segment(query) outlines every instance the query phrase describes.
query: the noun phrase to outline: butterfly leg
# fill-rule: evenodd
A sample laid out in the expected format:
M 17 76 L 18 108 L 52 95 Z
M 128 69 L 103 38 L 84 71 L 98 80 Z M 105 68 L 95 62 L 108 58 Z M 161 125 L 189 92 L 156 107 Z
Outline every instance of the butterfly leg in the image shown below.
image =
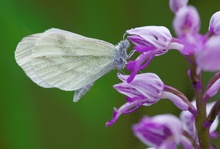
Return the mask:
M 89 83 L 86 87 L 85 85 L 84 87 L 79 89 L 75 91 L 74 95 L 73 102 L 77 102 L 82 96 L 86 94 L 87 90 L 88 92 L 89 90 L 94 84 L 94 82 L 90 84 Z
M 130 51 L 129 55 L 128 56 L 128 60 L 135 52 L 135 50 L 131 50 L 133 51 Z

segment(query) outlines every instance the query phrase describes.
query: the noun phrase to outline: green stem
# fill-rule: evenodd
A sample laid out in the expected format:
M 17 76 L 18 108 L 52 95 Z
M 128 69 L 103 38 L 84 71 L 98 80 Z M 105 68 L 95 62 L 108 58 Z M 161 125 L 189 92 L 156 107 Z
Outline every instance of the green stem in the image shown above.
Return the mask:
M 202 149 L 208 149 L 210 148 L 209 135 L 209 129 L 205 127 L 204 129 L 203 124 L 206 119 L 206 102 L 205 104 L 202 100 L 202 89 L 194 89 L 196 101 L 196 103 L 198 111 L 198 115 L 195 117 L 196 121 L 196 126 L 199 142 Z
M 205 122 L 206 118 L 206 102 L 203 101 L 202 84 L 201 77 L 202 79 L 201 74 L 197 74 L 196 70 L 197 68 L 197 66 L 194 59 L 194 56 L 190 57 L 192 64 L 191 62 L 191 67 L 190 74 L 193 87 L 195 96 L 196 104 L 198 112 L 199 113 L 195 116 L 196 122 L 195 121 L 196 125 L 197 133 L 199 141 L 200 147 L 203 149 L 210 149 L 209 133 L 209 129 L 207 127 L 203 127 L 203 123 Z

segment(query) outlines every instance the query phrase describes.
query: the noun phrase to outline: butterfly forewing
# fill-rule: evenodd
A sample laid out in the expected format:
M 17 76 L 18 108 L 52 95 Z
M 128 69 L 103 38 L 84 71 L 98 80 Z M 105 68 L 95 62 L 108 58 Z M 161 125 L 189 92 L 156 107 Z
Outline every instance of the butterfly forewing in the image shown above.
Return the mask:
M 89 38 L 73 33 L 57 29 L 52 29 L 45 32 L 45 33 L 33 35 L 25 38 L 19 44 L 16 50 L 16 60 L 20 66 L 24 69 L 28 76 L 36 83 L 41 86 L 46 87 L 56 87 L 65 90 L 76 90 L 81 88 L 95 81 L 113 68 L 113 60 L 116 53 L 115 46 L 107 42 L 95 39 Z

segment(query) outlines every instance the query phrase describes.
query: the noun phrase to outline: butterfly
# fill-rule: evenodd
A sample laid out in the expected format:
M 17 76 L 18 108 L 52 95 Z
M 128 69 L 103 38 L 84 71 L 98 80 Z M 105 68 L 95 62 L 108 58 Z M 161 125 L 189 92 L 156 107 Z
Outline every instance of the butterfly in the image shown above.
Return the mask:
M 67 31 L 52 28 L 42 33 L 33 34 L 22 39 L 18 44 L 16 48 L 15 55 L 15 59 L 17 63 L 24 71 L 29 78 L 34 82 L 40 86 L 46 88 L 58 88 L 62 90 L 69 91 L 75 91 L 73 101 L 75 102 L 79 100 L 93 85 L 95 81 L 107 73 L 111 70 L 115 68 L 119 70 L 125 67 L 126 63 L 126 60 L 130 57 L 127 53 L 127 49 L 129 48 L 130 44 L 128 40 L 123 40 L 119 42 L 116 46 L 112 44 L 102 40 L 91 38 L 86 37 L 78 34 Z

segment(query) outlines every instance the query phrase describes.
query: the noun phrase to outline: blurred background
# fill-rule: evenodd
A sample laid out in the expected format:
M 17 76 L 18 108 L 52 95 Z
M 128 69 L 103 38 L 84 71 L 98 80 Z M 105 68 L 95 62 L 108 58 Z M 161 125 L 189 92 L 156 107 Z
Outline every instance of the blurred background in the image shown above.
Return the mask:
M 111 127 L 105 127 L 105 123 L 112 118 L 113 107 L 119 107 L 125 103 L 125 97 L 114 90 L 112 86 L 120 82 L 116 75 L 117 71 L 114 70 L 104 76 L 97 81 L 92 89 L 77 103 L 72 103 L 73 92 L 67 92 L 56 89 L 45 89 L 38 86 L 30 80 L 16 63 L 14 57 L 14 53 L 17 43 L 24 37 L 31 34 L 42 32 L 53 27 L 71 31 L 86 36 L 104 40 L 116 45 L 122 38 L 126 30 L 135 27 L 150 25 L 160 25 L 165 26 L 170 29 L 173 35 L 172 24 L 173 15 L 169 9 L 168 4 L 168 0 L 113 0 L 109 1 L 97 0 L 64 0 L 60 1 L 48 0 L 0 0 L 0 40 L 1 49 L 0 58 L 0 117 L 0 149 L 103 149 L 142 149 L 146 147 L 139 140 L 135 138 L 131 130 L 132 124 L 137 123 L 143 115 L 151 115 L 166 113 L 172 113 L 178 116 L 180 112 L 170 101 L 166 100 L 160 102 L 150 107 L 143 107 L 135 112 L 128 115 L 122 115 L 118 121 Z M 186 59 L 177 52 L 172 50 L 160 57 L 156 57 L 145 71 L 157 73 L 164 82 L 164 83 L 174 87 L 186 94 L 189 99 L 193 99 L 193 92 L 186 74 L 188 67 Z M 197 7 L 201 18 L 201 33 L 206 33 L 211 15 L 220 9 L 218 1 L 201 1 L 190 1 L 189 3 Z M 203 77 L 205 84 L 212 74 L 206 72 Z

